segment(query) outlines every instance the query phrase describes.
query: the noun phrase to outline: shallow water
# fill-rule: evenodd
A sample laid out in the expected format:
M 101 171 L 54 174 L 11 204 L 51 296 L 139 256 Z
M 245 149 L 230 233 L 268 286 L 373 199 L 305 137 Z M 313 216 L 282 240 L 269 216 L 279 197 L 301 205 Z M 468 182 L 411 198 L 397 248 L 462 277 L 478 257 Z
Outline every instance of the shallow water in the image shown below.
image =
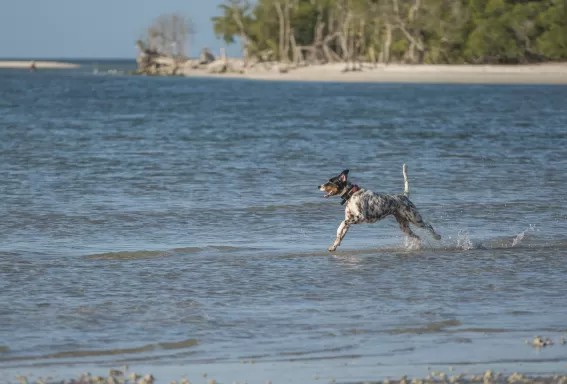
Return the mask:
M 553 363 L 550 370 L 558 371 L 567 361 L 567 348 L 557 342 L 567 331 L 567 205 L 564 192 L 567 187 L 567 87 L 320 84 L 112 76 L 97 76 L 82 71 L 48 72 L 1 71 L 0 82 L 0 371 L 12 372 L 71 364 L 103 366 L 117 362 L 152 366 L 221 367 L 252 359 L 259 365 L 299 363 L 296 373 L 323 369 L 341 375 L 339 361 L 377 367 L 346 376 L 367 380 L 397 374 L 401 367 Z M 443 237 L 440 243 L 418 229 L 424 240 L 421 249 L 408 249 L 394 220 L 352 227 L 337 253 L 326 252 L 345 213 L 338 200 L 324 199 L 316 186 L 348 167 L 353 182 L 377 192 L 391 193 L 403 191 L 401 165 L 408 164 L 412 200 Z M 538 352 L 523 343 L 538 333 L 553 339 L 557 344 Z

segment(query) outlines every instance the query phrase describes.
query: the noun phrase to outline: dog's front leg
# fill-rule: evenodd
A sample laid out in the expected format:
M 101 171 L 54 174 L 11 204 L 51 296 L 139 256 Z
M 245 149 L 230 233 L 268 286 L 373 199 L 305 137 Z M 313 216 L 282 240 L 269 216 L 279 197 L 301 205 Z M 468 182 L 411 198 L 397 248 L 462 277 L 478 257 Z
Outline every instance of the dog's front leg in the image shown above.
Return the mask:
M 328 248 L 328 251 L 332 252 L 336 250 L 336 249 L 340 244 L 342 240 L 346 234 L 349 228 L 350 224 L 351 224 L 349 220 L 345 219 L 346 220 L 342 221 L 337 231 L 337 235 L 336 239 L 331 247 Z

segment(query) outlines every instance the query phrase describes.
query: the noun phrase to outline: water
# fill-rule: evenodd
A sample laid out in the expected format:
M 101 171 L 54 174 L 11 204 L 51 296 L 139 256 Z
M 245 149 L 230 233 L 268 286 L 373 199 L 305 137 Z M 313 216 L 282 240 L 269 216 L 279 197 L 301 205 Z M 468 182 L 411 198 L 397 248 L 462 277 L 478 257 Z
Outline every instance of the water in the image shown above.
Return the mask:
M 427 373 L 427 367 L 487 368 L 551 372 L 566 371 L 567 348 L 557 343 L 567 330 L 567 259 L 567 173 L 567 91 L 566 87 L 319 84 L 94 75 L 88 71 L 0 71 L 0 370 L 6 383 L 18 372 L 69 372 L 126 363 L 166 374 L 207 371 L 226 382 L 252 377 L 290 382 L 313 380 L 313 375 L 341 380 L 372 380 L 405 373 Z M 381 193 L 403 192 L 402 163 L 408 163 L 411 198 L 444 239 L 439 243 L 417 228 L 424 240 L 421 249 L 409 249 L 392 217 L 371 225 L 352 226 L 336 254 L 327 252 L 345 212 L 338 199 L 323 199 L 316 186 L 348 167 L 352 182 Z M 553 339 L 557 344 L 538 352 L 523 342 L 539 334 Z

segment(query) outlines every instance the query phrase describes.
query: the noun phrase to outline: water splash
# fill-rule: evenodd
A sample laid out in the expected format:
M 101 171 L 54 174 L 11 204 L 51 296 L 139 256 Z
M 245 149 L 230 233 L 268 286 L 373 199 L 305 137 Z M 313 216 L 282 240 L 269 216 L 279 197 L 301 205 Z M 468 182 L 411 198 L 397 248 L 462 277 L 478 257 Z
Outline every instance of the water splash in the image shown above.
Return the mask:
M 528 228 L 525 230 L 516 235 L 512 242 L 511 247 L 514 247 L 518 245 L 524 240 L 527 231 L 528 232 L 534 232 L 537 230 L 536 229 L 535 225 L 531 224 L 530 223 L 529 228 Z
M 411 251 L 420 250 L 423 248 L 422 243 L 422 241 L 408 236 L 404 236 L 404 248 Z
M 517 235 L 516 236 L 513 240 L 511 246 L 514 247 L 521 243 L 525 236 L 525 232 L 527 231 L 523 231 Z
M 460 229 L 457 235 L 457 248 L 459 248 L 465 250 L 470 250 L 475 248 L 475 247 L 467 231 L 462 231 Z

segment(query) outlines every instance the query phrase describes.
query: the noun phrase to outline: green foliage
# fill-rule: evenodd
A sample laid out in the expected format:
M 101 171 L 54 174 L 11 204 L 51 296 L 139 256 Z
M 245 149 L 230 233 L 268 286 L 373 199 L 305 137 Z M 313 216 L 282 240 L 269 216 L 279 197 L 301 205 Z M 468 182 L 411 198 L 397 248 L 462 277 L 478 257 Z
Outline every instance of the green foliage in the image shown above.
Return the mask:
M 405 39 L 397 39 L 392 45 L 391 50 L 391 54 L 395 57 L 401 59 L 406 51 L 407 51 L 409 47 L 409 42 Z
M 234 19 L 235 12 L 242 12 L 227 5 L 223 4 L 218 7 L 223 11 L 223 16 L 216 16 L 212 18 L 213 28 L 214 32 L 217 37 L 221 37 L 227 44 L 234 43 L 235 36 L 239 35 L 239 28 Z
M 535 44 L 539 53 L 544 56 L 552 60 L 563 60 L 567 59 L 567 6 L 564 0 L 555 0 L 547 9 L 539 14 L 536 20 L 537 26 L 543 31 L 536 39 Z
M 335 58 L 340 57 L 344 60 L 355 57 L 372 61 L 386 50 L 391 61 L 412 60 L 425 63 L 522 63 L 555 60 L 567 60 L 567 13 L 565 0 L 419 0 L 317 0 L 256 0 L 253 4 L 243 0 L 227 0 L 219 8 L 219 15 L 212 19 L 214 33 L 228 43 L 233 43 L 236 37 L 246 37 L 248 53 L 257 55 L 263 52 L 271 51 L 275 57 L 281 56 L 280 46 L 281 17 L 276 10 L 289 7 L 288 19 L 295 44 L 304 47 L 315 47 L 317 30 L 322 34 L 322 38 L 329 37 L 326 48 L 332 51 Z M 348 56 L 338 36 L 347 39 L 356 39 L 356 51 Z
M 311 2 L 302 1 L 294 12 L 292 24 L 294 28 L 295 35 L 294 35 L 298 45 L 308 45 L 315 40 L 315 27 L 319 13 L 315 5 Z

